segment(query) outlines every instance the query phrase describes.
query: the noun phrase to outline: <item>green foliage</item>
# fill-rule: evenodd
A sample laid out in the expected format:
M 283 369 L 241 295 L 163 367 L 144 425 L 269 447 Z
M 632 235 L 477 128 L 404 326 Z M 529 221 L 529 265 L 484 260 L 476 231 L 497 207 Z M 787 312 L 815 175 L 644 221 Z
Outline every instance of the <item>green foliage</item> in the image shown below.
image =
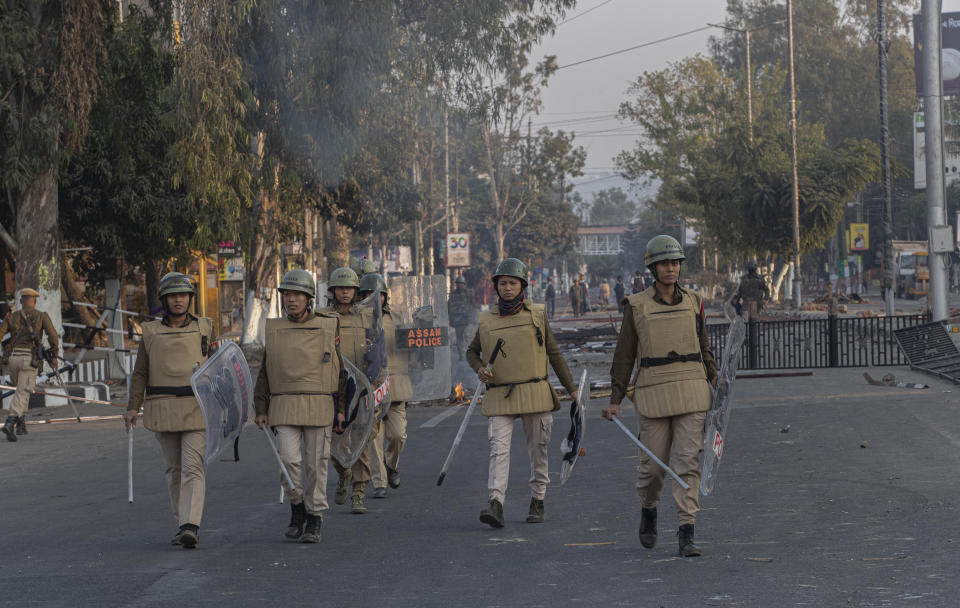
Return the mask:
M 590 225 L 616 225 L 632 223 L 637 211 L 637 205 L 621 188 L 615 187 L 593 193 L 593 199 L 589 206 Z
M 175 46 L 175 62 L 166 102 L 170 106 L 165 118 L 175 135 L 166 157 L 170 169 L 173 189 L 184 192 L 188 206 L 196 210 L 197 218 L 190 244 L 204 250 L 224 238 L 236 240 L 246 233 L 249 226 L 247 212 L 253 201 L 253 158 L 247 119 L 255 103 L 238 49 L 240 42 L 238 27 L 248 16 L 250 3 L 227 0 L 185 0 L 177 4 L 183 17 L 182 41 Z
M 101 94 L 90 115 L 90 127 L 84 142 L 84 153 L 73 157 L 61 176 L 60 203 L 60 228 L 66 242 L 76 246 L 90 246 L 94 251 L 78 259 L 74 270 L 97 278 L 103 265 L 112 276 L 117 258 L 140 265 L 168 258 L 178 253 L 195 232 L 198 211 L 188 203 L 183 193 L 174 190 L 169 169 L 162 161 L 175 134 L 163 118 L 168 111 L 164 96 L 174 70 L 174 55 L 167 41 L 172 38 L 172 24 L 161 0 L 154 0 L 147 11 L 133 7 L 123 23 L 114 22 L 106 40 L 107 60 L 100 68 Z

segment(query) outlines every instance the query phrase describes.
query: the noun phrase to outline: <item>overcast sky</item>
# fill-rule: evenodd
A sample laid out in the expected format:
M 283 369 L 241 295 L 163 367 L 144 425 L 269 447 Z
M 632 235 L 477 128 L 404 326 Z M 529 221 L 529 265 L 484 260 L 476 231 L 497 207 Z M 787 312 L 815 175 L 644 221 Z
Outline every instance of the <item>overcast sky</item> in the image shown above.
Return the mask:
M 709 29 L 611 57 L 560 70 L 552 77 L 548 88 L 543 91 L 544 106 L 542 115 L 534 119 L 534 131 L 538 125 L 577 132 L 577 142 L 588 151 L 586 175 L 577 182 L 596 181 L 588 185 L 600 188 L 618 184 L 619 180 L 597 180 L 613 172 L 615 154 L 630 146 L 635 137 L 628 134 L 636 131 L 614 118 L 619 103 L 627 98 L 626 91 L 631 81 L 644 72 L 665 68 L 668 63 L 699 52 L 706 53 L 708 36 L 720 30 Z M 675 0 L 670 3 L 652 0 L 580 0 L 577 8 L 557 30 L 556 35 L 538 48 L 532 57 L 538 58 L 554 53 L 560 66 L 678 34 L 723 21 L 726 3 L 722 0 Z
M 620 151 L 631 147 L 636 131 L 614 118 L 618 105 L 627 98 L 626 91 L 631 81 L 644 72 L 662 69 L 672 62 L 697 53 L 706 53 L 709 36 L 719 34 L 720 30 L 711 28 L 702 31 L 611 57 L 557 71 L 543 92 L 544 108 L 533 124 L 577 133 L 577 143 L 585 147 L 588 153 L 585 176 L 577 179 L 578 189 L 589 201 L 589 192 L 613 186 L 626 186 L 623 180 L 613 176 L 614 158 Z M 671 2 L 652 0 L 580 0 L 577 8 L 557 30 L 555 35 L 535 50 L 533 57 L 539 60 L 543 55 L 556 54 L 560 66 L 641 44 L 648 43 L 702 27 L 709 23 L 721 23 L 725 16 L 726 0 L 675 0 Z M 943 0 L 942 12 L 960 12 L 960 0 Z

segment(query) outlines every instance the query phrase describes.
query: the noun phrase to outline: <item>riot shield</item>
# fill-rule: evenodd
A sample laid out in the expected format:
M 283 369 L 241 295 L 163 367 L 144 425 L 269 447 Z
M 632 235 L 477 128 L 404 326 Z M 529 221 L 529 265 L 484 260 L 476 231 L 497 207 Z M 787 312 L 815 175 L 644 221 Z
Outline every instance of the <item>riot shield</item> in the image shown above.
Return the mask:
M 561 486 L 565 484 L 571 475 L 579 456 L 583 441 L 585 430 L 585 408 L 590 396 L 590 388 L 587 370 L 585 368 L 582 372 L 577 392 L 577 398 L 571 404 L 570 409 L 571 427 L 567 435 L 561 442 L 562 461 L 561 468 Z
M 206 430 L 206 443 L 205 466 L 209 466 L 226 446 L 231 444 L 238 437 L 247 421 L 253 417 L 253 380 L 246 360 L 239 346 L 232 342 L 224 342 L 208 360 L 195 371 L 191 377 L 191 385 L 203 413 Z
M 346 356 L 342 357 L 347 376 L 346 417 L 344 433 L 334 435 L 330 451 L 343 468 L 349 468 L 359 459 L 376 423 L 380 418 L 382 409 L 388 409 L 390 400 L 390 381 L 387 364 L 387 350 L 384 335 L 382 314 L 379 292 L 373 292 L 370 296 L 355 305 L 353 314 L 359 314 L 364 321 L 364 345 L 357 361 L 352 361 Z
M 427 276 L 395 277 L 390 280 L 390 303 L 391 313 L 388 326 L 392 326 L 387 342 L 389 350 L 392 399 L 396 401 L 428 401 L 448 398 L 452 387 L 451 358 L 452 330 L 449 326 L 447 303 L 446 280 L 442 275 Z M 470 377 L 475 381 L 476 375 L 470 372 Z
M 745 339 L 746 329 L 743 319 L 733 311 L 729 303 L 725 308 L 730 323 L 725 342 L 717 382 L 710 409 L 707 413 L 703 448 L 701 454 L 701 476 L 700 491 L 703 496 L 709 495 L 713 488 L 722 456 L 730 413 L 730 402 L 737 370 L 740 360 L 741 348 Z

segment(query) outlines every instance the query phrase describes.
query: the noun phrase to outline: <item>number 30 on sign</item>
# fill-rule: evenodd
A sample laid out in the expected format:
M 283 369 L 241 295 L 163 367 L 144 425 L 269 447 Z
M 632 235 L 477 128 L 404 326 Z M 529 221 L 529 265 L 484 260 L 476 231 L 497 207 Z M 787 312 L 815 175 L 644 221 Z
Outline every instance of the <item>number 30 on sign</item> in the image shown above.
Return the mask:
M 447 233 L 446 250 L 447 256 L 446 267 L 465 267 L 470 266 L 470 255 L 471 245 L 469 233 L 457 233 L 452 232 Z

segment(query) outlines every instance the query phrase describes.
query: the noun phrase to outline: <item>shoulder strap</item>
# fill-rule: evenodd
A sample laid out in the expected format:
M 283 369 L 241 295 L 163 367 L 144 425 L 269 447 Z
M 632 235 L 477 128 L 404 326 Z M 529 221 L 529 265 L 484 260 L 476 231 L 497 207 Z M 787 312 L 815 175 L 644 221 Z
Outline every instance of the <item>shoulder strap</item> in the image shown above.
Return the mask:
M 33 340 L 36 346 L 40 345 L 39 331 L 42 325 L 42 313 L 37 315 L 37 327 L 35 328 L 29 321 L 23 309 L 19 311 L 24 322 L 30 331 Z

